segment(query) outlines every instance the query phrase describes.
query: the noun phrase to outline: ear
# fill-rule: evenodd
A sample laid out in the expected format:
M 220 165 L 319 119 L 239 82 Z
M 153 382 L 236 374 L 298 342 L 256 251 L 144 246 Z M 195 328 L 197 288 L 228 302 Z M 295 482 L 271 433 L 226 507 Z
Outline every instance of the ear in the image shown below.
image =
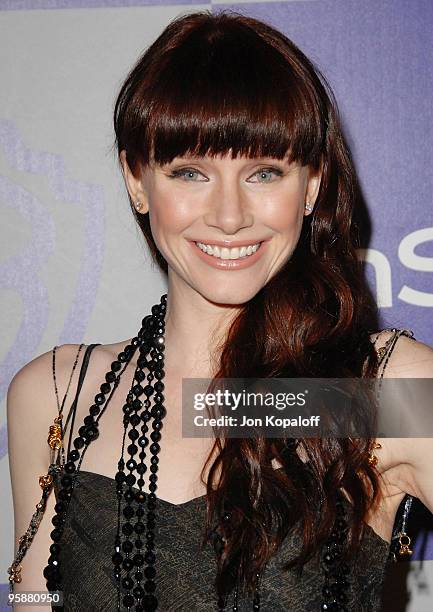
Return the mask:
M 318 170 L 315 170 L 310 167 L 308 176 L 306 192 L 305 201 L 311 203 L 311 210 L 305 209 L 304 212 L 304 217 L 313 213 L 314 207 L 318 194 L 321 182 L 322 175 L 323 169 L 323 161 L 322 161 Z
M 139 177 L 135 177 L 128 164 L 126 157 L 126 150 L 122 150 L 120 154 L 120 160 L 126 187 L 137 211 L 142 214 L 147 213 L 149 209 L 148 196 L 143 184 L 141 174 Z

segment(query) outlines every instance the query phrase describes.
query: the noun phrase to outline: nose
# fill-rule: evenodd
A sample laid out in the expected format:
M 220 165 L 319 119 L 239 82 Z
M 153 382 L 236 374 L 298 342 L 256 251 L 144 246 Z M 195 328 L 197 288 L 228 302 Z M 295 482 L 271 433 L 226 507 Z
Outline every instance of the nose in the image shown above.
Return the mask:
M 247 198 L 238 185 L 231 182 L 219 187 L 212 195 L 212 201 L 207 212 L 204 216 L 204 221 L 207 226 L 217 228 L 223 235 L 234 235 L 244 228 L 251 227 L 254 222 L 254 217 L 248 205 Z

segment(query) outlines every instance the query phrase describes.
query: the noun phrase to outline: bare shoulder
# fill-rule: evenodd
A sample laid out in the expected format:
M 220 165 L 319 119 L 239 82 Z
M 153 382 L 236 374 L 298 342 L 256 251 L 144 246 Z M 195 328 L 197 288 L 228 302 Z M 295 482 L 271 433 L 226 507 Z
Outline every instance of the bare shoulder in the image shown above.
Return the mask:
M 47 418 L 56 417 L 57 409 L 52 366 L 53 356 L 52 349 L 36 357 L 26 364 L 15 374 L 8 387 L 7 402 L 8 424 L 25 426 L 26 419 L 31 418 L 33 427 L 40 422 L 47 424 Z M 56 377 L 59 393 L 66 390 L 68 373 L 70 373 L 80 345 L 76 344 L 65 344 L 57 348 L 55 362 Z M 81 350 L 78 356 L 77 367 L 82 359 L 85 350 Z
M 433 349 L 430 345 L 403 334 L 397 336 L 394 347 L 393 347 L 383 374 L 383 378 L 429 378 L 433 377 Z M 375 343 L 376 351 L 387 350 L 396 332 L 387 329 L 371 335 L 371 341 Z

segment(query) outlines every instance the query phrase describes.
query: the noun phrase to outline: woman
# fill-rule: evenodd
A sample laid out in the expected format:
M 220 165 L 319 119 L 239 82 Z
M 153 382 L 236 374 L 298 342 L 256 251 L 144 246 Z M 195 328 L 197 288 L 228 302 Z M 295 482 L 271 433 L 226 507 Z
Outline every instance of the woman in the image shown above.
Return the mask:
M 356 256 L 358 237 L 353 217 L 360 204 L 354 169 L 342 134 L 335 102 L 323 76 L 291 41 L 270 26 L 239 14 L 202 12 L 176 18 L 140 58 L 119 92 L 114 115 L 117 148 L 132 210 L 156 262 L 167 275 L 168 289 L 134 338 L 111 345 L 89 345 L 84 356 L 77 345 L 65 345 L 30 362 L 13 378 L 8 399 L 10 454 L 17 536 L 23 532 L 37 492 L 37 476 L 45 472 L 48 456 L 42 454 L 41 441 L 53 416 L 51 397 L 51 358 L 55 357 L 57 387 L 66 390 L 71 372 L 82 370 L 70 413 L 61 404 L 65 462 L 54 500 L 51 494 L 19 588 L 64 590 L 66 609 L 124 610 L 375 610 L 379 606 L 381 585 L 397 508 L 406 494 L 415 495 L 433 510 L 431 441 L 360 439 L 223 439 L 214 444 L 207 438 L 181 438 L 181 394 L 183 378 L 260 377 L 380 377 L 386 356 L 386 377 L 433 377 L 433 348 L 411 338 L 407 330 L 377 330 L 377 314 Z M 27 414 L 31 396 L 33 417 Z

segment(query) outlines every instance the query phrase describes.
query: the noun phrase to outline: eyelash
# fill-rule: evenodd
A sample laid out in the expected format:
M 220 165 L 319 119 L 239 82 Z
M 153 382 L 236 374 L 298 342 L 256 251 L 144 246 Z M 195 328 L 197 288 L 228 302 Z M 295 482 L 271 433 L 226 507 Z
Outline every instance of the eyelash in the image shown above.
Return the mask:
M 168 174 L 169 178 L 176 178 L 181 176 L 185 176 L 186 173 L 191 172 L 195 172 L 199 173 L 199 171 L 192 168 L 183 168 L 179 169 L 173 170 L 171 174 Z M 263 167 L 258 170 L 251 176 L 254 176 L 260 173 L 267 172 L 274 172 L 278 176 L 282 176 L 283 172 L 281 169 L 273 167 Z M 262 181 L 265 183 L 268 181 Z M 190 181 L 193 182 L 195 181 Z

